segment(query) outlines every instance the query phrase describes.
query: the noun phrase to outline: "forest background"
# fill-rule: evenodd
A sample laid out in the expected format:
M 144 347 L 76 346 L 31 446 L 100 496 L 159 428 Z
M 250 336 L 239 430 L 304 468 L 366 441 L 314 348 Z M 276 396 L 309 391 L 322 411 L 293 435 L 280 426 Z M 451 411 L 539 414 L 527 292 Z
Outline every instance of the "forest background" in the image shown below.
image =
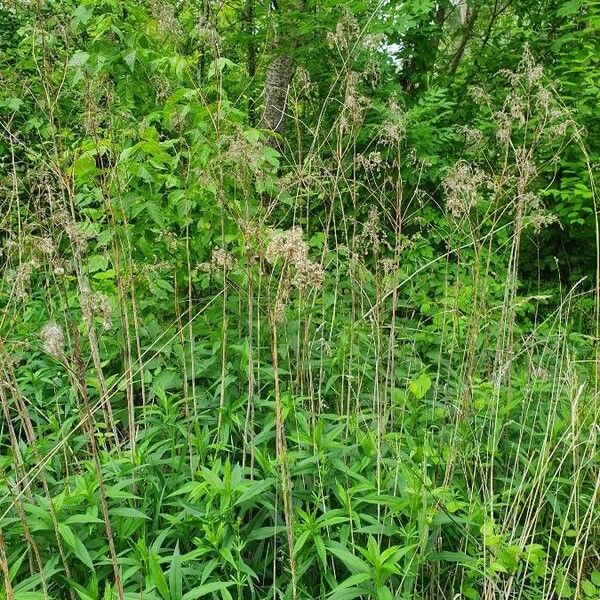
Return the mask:
M 0 15 L 0 599 L 13 600 L 376 599 L 600 599 L 599 419 L 600 249 L 597 190 L 600 149 L 600 3 L 596 0 L 19 0 L 2 0 Z

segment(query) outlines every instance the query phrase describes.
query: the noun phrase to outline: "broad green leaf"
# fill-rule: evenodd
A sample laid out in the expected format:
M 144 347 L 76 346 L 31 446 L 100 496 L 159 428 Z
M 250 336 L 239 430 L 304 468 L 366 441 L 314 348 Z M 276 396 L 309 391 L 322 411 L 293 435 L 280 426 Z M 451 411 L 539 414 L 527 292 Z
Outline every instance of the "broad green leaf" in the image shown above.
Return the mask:
M 136 57 L 137 54 L 135 50 L 132 50 L 124 56 L 124 60 L 127 65 L 133 74 Z
M 87 24 L 93 15 L 93 11 L 89 6 L 79 5 L 73 13 L 73 18 L 72 23 L 75 27 L 79 24 Z
M 418 378 L 410 382 L 409 387 L 411 394 L 418 400 L 423 398 L 427 393 L 432 385 L 432 381 L 426 373 L 421 373 Z
M 371 577 L 369 573 L 360 573 L 351 576 L 334 588 L 328 596 L 328 600 L 350 600 L 366 593 L 365 588 L 359 586 L 360 584 L 365 582 L 370 581 Z
M 150 552 L 148 559 L 149 572 L 152 580 L 161 596 L 165 600 L 170 600 L 171 597 L 168 585 L 164 574 L 158 560 L 158 556 L 154 552 Z
M 195 600 L 198 598 L 203 597 L 214 592 L 221 591 L 235 584 L 232 582 L 214 582 L 212 583 L 208 583 L 195 588 L 189 592 L 184 595 L 182 600 Z
M 118 507 L 110 510 L 110 514 L 113 515 L 124 517 L 140 519 L 151 519 L 149 517 L 139 510 L 134 508 L 128 507 Z
M 69 60 L 67 65 L 75 67 L 80 67 L 84 65 L 90 58 L 90 54 L 86 52 L 79 50 L 73 54 L 73 55 Z
M 326 544 L 328 552 L 339 558 L 344 566 L 353 573 L 362 573 L 370 571 L 370 566 L 364 561 L 352 553 L 344 546 L 338 542 L 331 541 Z
M 83 542 L 77 537 L 66 523 L 59 523 L 58 525 L 59 533 L 67 545 L 80 560 L 93 571 L 93 564 L 90 556 Z
M 101 524 L 105 522 L 103 520 L 91 515 L 85 514 L 78 514 L 76 515 L 72 515 L 65 520 L 65 524 L 87 524 L 92 523 Z
M 273 486 L 273 480 L 269 479 L 268 480 L 251 482 L 246 490 L 240 496 L 235 503 L 235 505 L 240 505 L 249 502 L 258 496 L 262 494 Z

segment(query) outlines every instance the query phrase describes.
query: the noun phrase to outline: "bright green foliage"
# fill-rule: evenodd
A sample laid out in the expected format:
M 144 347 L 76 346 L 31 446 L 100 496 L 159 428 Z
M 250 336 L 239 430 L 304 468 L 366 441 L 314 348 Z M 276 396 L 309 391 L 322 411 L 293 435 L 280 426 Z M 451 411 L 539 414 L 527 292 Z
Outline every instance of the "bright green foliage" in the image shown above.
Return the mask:
M 375 599 L 599 598 L 600 590 L 598 339 L 600 334 L 598 208 L 598 1 L 455 1 L 189 0 L 32 0 L 0 3 L 0 407 L 0 600 Z M 260 124 L 276 61 L 284 56 L 292 64 L 281 131 L 275 135 Z

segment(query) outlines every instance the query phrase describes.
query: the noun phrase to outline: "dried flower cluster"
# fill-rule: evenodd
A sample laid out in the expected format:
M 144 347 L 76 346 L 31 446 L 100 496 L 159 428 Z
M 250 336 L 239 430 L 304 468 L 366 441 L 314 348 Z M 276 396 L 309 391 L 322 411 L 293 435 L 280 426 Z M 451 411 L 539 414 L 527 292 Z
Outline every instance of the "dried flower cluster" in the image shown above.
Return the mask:
M 103 328 L 107 331 L 112 327 L 112 308 L 108 296 L 101 292 L 97 292 L 90 294 L 88 290 L 83 290 L 81 301 L 82 312 L 87 323 L 91 324 L 93 318 L 96 317 L 102 321 Z
M 88 242 L 91 236 L 90 234 L 84 231 L 79 224 L 75 222 L 65 210 L 59 210 L 54 215 L 54 222 L 64 230 L 72 245 L 73 249 L 76 253 L 82 254 L 86 251 Z
M 280 232 L 273 232 L 267 250 L 266 257 L 269 262 L 274 263 L 280 259 L 287 263 L 294 264 L 298 258 L 305 256 L 308 251 L 308 245 L 302 238 L 302 229 L 299 227 L 293 227 L 292 229 Z
M 316 86 L 311 80 L 309 72 L 303 67 L 298 67 L 295 72 L 293 80 L 295 88 L 295 91 L 298 97 L 310 97 Z
M 466 142 L 474 149 L 478 149 L 484 141 L 484 134 L 478 129 L 472 127 L 466 126 L 458 126 L 456 129 L 458 133 L 464 136 Z
M 266 255 L 267 260 L 272 263 L 282 260 L 285 266 L 294 268 L 295 272 L 291 282 L 293 286 L 299 289 L 305 289 L 309 287 L 319 287 L 323 284 L 324 274 L 322 266 L 308 258 L 308 245 L 302 238 L 302 228 L 294 227 L 286 231 L 273 233 L 267 248 Z
M 357 164 L 365 170 L 368 171 L 377 171 L 381 170 L 384 166 L 384 162 L 380 152 L 376 151 L 373 151 L 366 155 L 362 154 L 358 154 L 356 158 Z
M 536 195 L 530 192 L 529 192 L 522 195 L 520 198 L 524 211 L 528 213 L 528 224 L 532 225 L 536 234 L 540 233 L 541 229 L 557 222 L 558 218 L 546 210 L 542 200 Z
M 327 33 L 327 43 L 331 49 L 336 49 L 340 52 L 351 50 L 360 34 L 360 29 L 357 20 L 349 9 L 345 7 L 341 18 L 337 24 L 335 31 Z
M 47 256 L 52 256 L 55 251 L 54 243 L 51 237 L 42 237 L 37 239 L 37 247 L 39 251 L 43 254 Z
M 27 289 L 33 272 L 39 265 L 35 259 L 22 263 L 17 267 L 16 274 L 14 278 L 14 292 L 16 297 L 20 299 L 25 299 L 28 294 Z
M 153 16 L 154 16 L 161 31 L 166 35 L 170 37 L 180 36 L 184 31 L 175 14 L 174 7 L 163 0 L 151 0 L 150 4 Z
M 520 148 L 515 151 L 516 165 L 518 171 L 519 189 L 522 193 L 525 189 L 528 183 L 533 179 L 534 179 L 537 173 L 537 169 L 532 159 L 531 152 L 524 149 Z
M 93 314 L 101 319 L 104 329 L 109 330 L 112 325 L 112 308 L 108 296 L 107 296 L 101 292 L 95 292 L 90 298 L 90 306 Z
M 343 108 L 340 119 L 340 127 L 341 131 L 347 131 L 361 122 L 365 109 L 369 103 L 366 97 L 361 94 L 358 88 L 360 77 L 358 73 L 354 72 L 350 72 L 346 80 L 345 96 Z
M 459 218 L 466 214 L 476 205 L 480 187 L 487 183 L 487 178 L 484 172 L 464 162 L 458 162 L 448 174 L 442 183 L 446 194 L 446 206 L 448 210 L 454 217 Z
M 385 145 L 397 145 L 405 139 L 406 133 L 406 113 L 398 103 L 395 97 L 392 97 L 388 104 L 387 111 L 388 115 L 380 127 L 379 137 Z
M 280 321 L 283 317 L 285 306 L 289 298 L 292 287 L 302 290 L 321 287 L 324 279 L 324 271 L 321 265 L 311 260 L 308 256 L 309 245 L 302 239 L 302 230 L 299 226 L 292 229 L 280 232 L 271 232 L 270 240 L 267 247 L 265 257 L 270 263 L 283 262 L 281 284 L 278 289 L 273 306 L 273 317 L 275 321 Z
M 376 254 L 381 247 L 382 237 L 379 211 L 378 211 L 377 207 L 371 207 L 368 217 L 364 224 L 359 240 L 359 246 L 362 247 L 365 254 L 372 250 Z
M 201 263 L 198 266 L 198 270 L 204 272 L 225 272 L 229 271 L 235 267 L 235 259 L 229 252 L 222 248 L 218 248 L 213 251 L 210 261 Z
M 200 40 L 213 48 L 219 48 L 221 41 L 219 34 L 212 23 L 203 15 L 198 22 L 198 32 Z
M 381 33 L 371 34 L 364 35 L 361 41 L 363 46 L 367 51 L 372 52 L 376 52 L 380 51 L 385 48 L 385 45 L 387 41 L 385 34 Z
M 229 141 L 229 145 L 225 154 L 225 159 L 232 161 L 237 167 L 241 163 L 246 164 L 255 175 L 259 176 L 263 174 L 264 145 L 257 141 L 251 141 L 240 131 L 235 135 L 225 139 Z
M 60 326 L 54 322 L 48 322 L 42 329 L 40 333 L 40 337 L 43 343 L 44 351 L 57 358 L 63 357 L 65 341 L 64 334 Z

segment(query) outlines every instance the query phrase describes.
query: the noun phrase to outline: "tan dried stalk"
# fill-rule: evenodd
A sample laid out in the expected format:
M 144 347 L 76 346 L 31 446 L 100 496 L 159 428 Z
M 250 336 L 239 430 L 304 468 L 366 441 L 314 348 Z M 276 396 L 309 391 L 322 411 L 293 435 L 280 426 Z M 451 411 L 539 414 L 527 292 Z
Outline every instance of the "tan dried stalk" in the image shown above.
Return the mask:
M 125 596 L 117 557 L 104 480 L 95 434 L 93 413 L 90 406 L 85 378 L 85 365 L 81 358 L 79 339 L 78 334 L 75 330 L 73 337 L 73 348 L 72 367 L 65 362 L 63 363 L 69 374 L 74 389 L 78 390 L 83 406 L 84 412 L 83 425 L 87 435 L 93 460 L 98 485 L 102 514 L 109 550 L 115 585 L 119 600 L 124 600 Z
M 3 531 L 0 525 L 0 568 L 2 571 L 4 580 L 5 588 L 6 600 L 15 600 L 15 597 L 10 577 L 8 561 L 7 560 L 4 541 Z

